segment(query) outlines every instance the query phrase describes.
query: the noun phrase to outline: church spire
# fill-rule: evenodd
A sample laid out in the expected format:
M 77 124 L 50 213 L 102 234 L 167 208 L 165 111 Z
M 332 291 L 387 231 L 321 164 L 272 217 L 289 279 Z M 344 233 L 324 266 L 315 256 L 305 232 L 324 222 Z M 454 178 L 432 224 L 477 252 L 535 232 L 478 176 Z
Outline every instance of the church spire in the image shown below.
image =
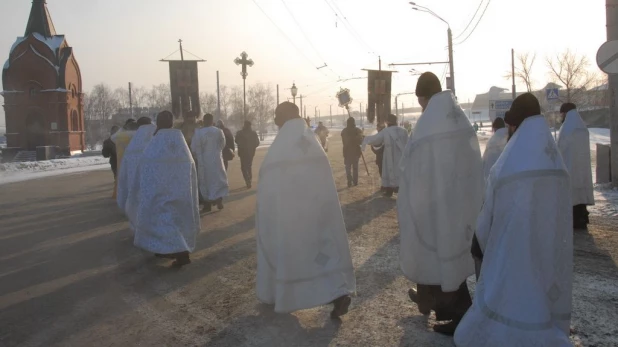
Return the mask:
M 37 33 L 46 37 L 51 37 L 56 35 L 56 32 L 48 10 L 46 4 L 46 0 L 33 0 L 30 14 L 26 30 L 25 35 L 26 36 Z

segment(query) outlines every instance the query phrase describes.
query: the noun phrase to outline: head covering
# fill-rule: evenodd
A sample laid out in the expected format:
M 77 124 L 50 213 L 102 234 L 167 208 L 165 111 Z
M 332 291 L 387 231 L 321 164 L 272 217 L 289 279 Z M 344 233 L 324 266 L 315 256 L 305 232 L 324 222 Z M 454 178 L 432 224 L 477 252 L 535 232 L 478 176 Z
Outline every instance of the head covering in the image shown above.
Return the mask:
M 517 97 L 514 101 L 510 109 L 510 111 L 505 117 L 505 122 L 510 125 L 517 127 L 527 118 L 541 114 L 540 105 L 538 100 L 533 94 L 529 93 L 525 93 Z
M 130 118 L 124 123 L 123 129 L 128 130 L 136 130 L 137 128 L 136 122 L 134 119 Z
M 213 120 L 214 118 L 212 114 L 208 113 L 204 115 L 203 120 L 204 125 L 209 126 L 210 126 L 213 124 Z M 222 125 L 222 123 L 220 119 L 217 123 L 217 126 L 219 126 L 219 123 L 220 121 Z
M 572 110 L 576 110 L 577 108 L 575 104 L 573 103 L 563 103 L 560 109 L 560 113 L 565 113 L 565 114 Z
M 152 124 L 152 121 L 150 117 L 140 117 L 137 121 L 137 125 L 140 126 L 145 125 Z
M 389 114 L 387 117 L 387 124 L 392 125 L 396 125 L 398 121 L 398 117 L 393 114 Z
M 216 122 L 216 126 L 220 128 L 224 128 L 224 123 L 221 119 Z M 213 116 L 209 114 L 208 114 L 206 115 L 210 115 L 211 119 Z
M 353 117 L 349 117 L 347 120 L 347 126 L 350 127 L 355 127 L 355 119 Z
M 162 111 L 157 115 L 156 119 L 157 131 L 161 129 L 171 129 L 173 126 L 174 117 L 172 113 L 169 111 Z
M 416 95 L 419 97 L 431 98 L 434 95 L 442 91 L 442 87 L 441 86 L 440 81 L 436 75 L 430 72 L 424 72 L 419 78 L 416 87 Z
M 252 124 L 251 121 L 246 120 L 245 122 L 244 120 L 244 128 L 247 129 L 251 129 Z
M 300 112 L 298 107 L 294 104 L 290 102 L 286 101 L 278 105 L 275 111 L 275 122 L 277 126 L 281 127 L 287 121 L 294 118 L 300 118 Z
M 503 128 L 505 128 L 505 122 L 502 118 L 498 117 L 492 122 L 492 128 L 496 130 Z M 510 112 L 511 111 L 506 111 L 507 116 Z

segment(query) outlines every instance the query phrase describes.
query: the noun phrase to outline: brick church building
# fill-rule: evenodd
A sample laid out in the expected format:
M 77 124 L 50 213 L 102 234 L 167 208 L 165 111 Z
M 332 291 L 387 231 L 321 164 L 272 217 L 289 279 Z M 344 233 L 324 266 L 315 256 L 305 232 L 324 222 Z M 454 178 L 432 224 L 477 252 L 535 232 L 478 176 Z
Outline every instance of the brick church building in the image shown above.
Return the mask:
M 9 57 L 2 70 L 2 82 L 6 123 L 7 146 L 15 152 L 22 151 L 34 151 L 43 146 L 57 147 L 63 154 L 85 150 L 84 116 L 81 72 L 73 53 L 73 48 L 69 46 L 64 36 L 57 34 L 48 10 L 45 0 L 33 0 L 30 14 L 24 36 L 17 38 L 10 51 Z

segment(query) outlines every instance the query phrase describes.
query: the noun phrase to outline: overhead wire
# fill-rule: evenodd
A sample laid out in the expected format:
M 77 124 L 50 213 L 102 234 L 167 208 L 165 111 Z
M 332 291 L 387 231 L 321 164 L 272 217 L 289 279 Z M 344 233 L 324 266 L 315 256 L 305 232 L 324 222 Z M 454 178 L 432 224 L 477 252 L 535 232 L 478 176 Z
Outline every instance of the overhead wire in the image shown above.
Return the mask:
M 487 4 L 484 9 L 479 19 L 471 31 L 466 37 L 466 38 L 459 42 L 453 44 L 458 45 L 462 44 L 467 41 L 469 37 L 473 34 L 478 26 L 482 20 L 491 2 L 491 0 L 488 0 Z
M 307 57 L 307 56 L 294 42 L 274 21 L 264 10 L 258 3 L 256 0 L 252 0 L 253 2 L 268 19 L 288 41 L 310 64 L 314 67 L 318 68 L 317 67 L 310 58 Z
M 290 9 L 286 3 L 285 0 L 281 0 L 286 10 L 290 15 L 297 26 L 300 30 L 305 39 L 306 40 L 317 55 L 319 59 L 321 59 L 324 64 L 334 75 L 338 76 L 338 74 L 334 72 L 334 70 L 327 64 L 325 59 L 324 58 L 317 49 L 304 30 L 296 18 L 296 17 Z M 317 67 L 318 71 L 321 67 Z
M 348 20 L 341 10 L 334 1 L 324 0 L 328 6 L 333 12 L 337 18 L 340 18 L 339 14 L 341 14 L 342 22 L 344 26 L 350 33 L 364 48 L 368 49 L 370 53 L 376 54 L 375 50 L 370 46 L 363 40 L 361 35 L 357 32 Z M 332 1 L 332 6 L 331 4 Z
M 462 36 L 468 29 L 476 17 L 485 0 L 481 0 L 474 14 L 470 20 L 467 25 L 460 33 L 460 34 L 453 38 L 455 40 Z

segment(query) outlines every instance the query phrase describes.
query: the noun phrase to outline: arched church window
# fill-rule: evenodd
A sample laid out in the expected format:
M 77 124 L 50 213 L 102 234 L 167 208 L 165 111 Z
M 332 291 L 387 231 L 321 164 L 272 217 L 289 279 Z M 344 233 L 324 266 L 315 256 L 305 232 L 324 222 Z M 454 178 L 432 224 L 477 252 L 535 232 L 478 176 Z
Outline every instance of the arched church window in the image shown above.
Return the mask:
M 35 88 L 30 88 L 29 93 L 29 95 L 31 98 L 36 96 L 38 92 L 39 91 Z
M 76 110 L 73 110 L 71 114 L 71 131 L 79 131 L 79 120 L 78 115 Z

